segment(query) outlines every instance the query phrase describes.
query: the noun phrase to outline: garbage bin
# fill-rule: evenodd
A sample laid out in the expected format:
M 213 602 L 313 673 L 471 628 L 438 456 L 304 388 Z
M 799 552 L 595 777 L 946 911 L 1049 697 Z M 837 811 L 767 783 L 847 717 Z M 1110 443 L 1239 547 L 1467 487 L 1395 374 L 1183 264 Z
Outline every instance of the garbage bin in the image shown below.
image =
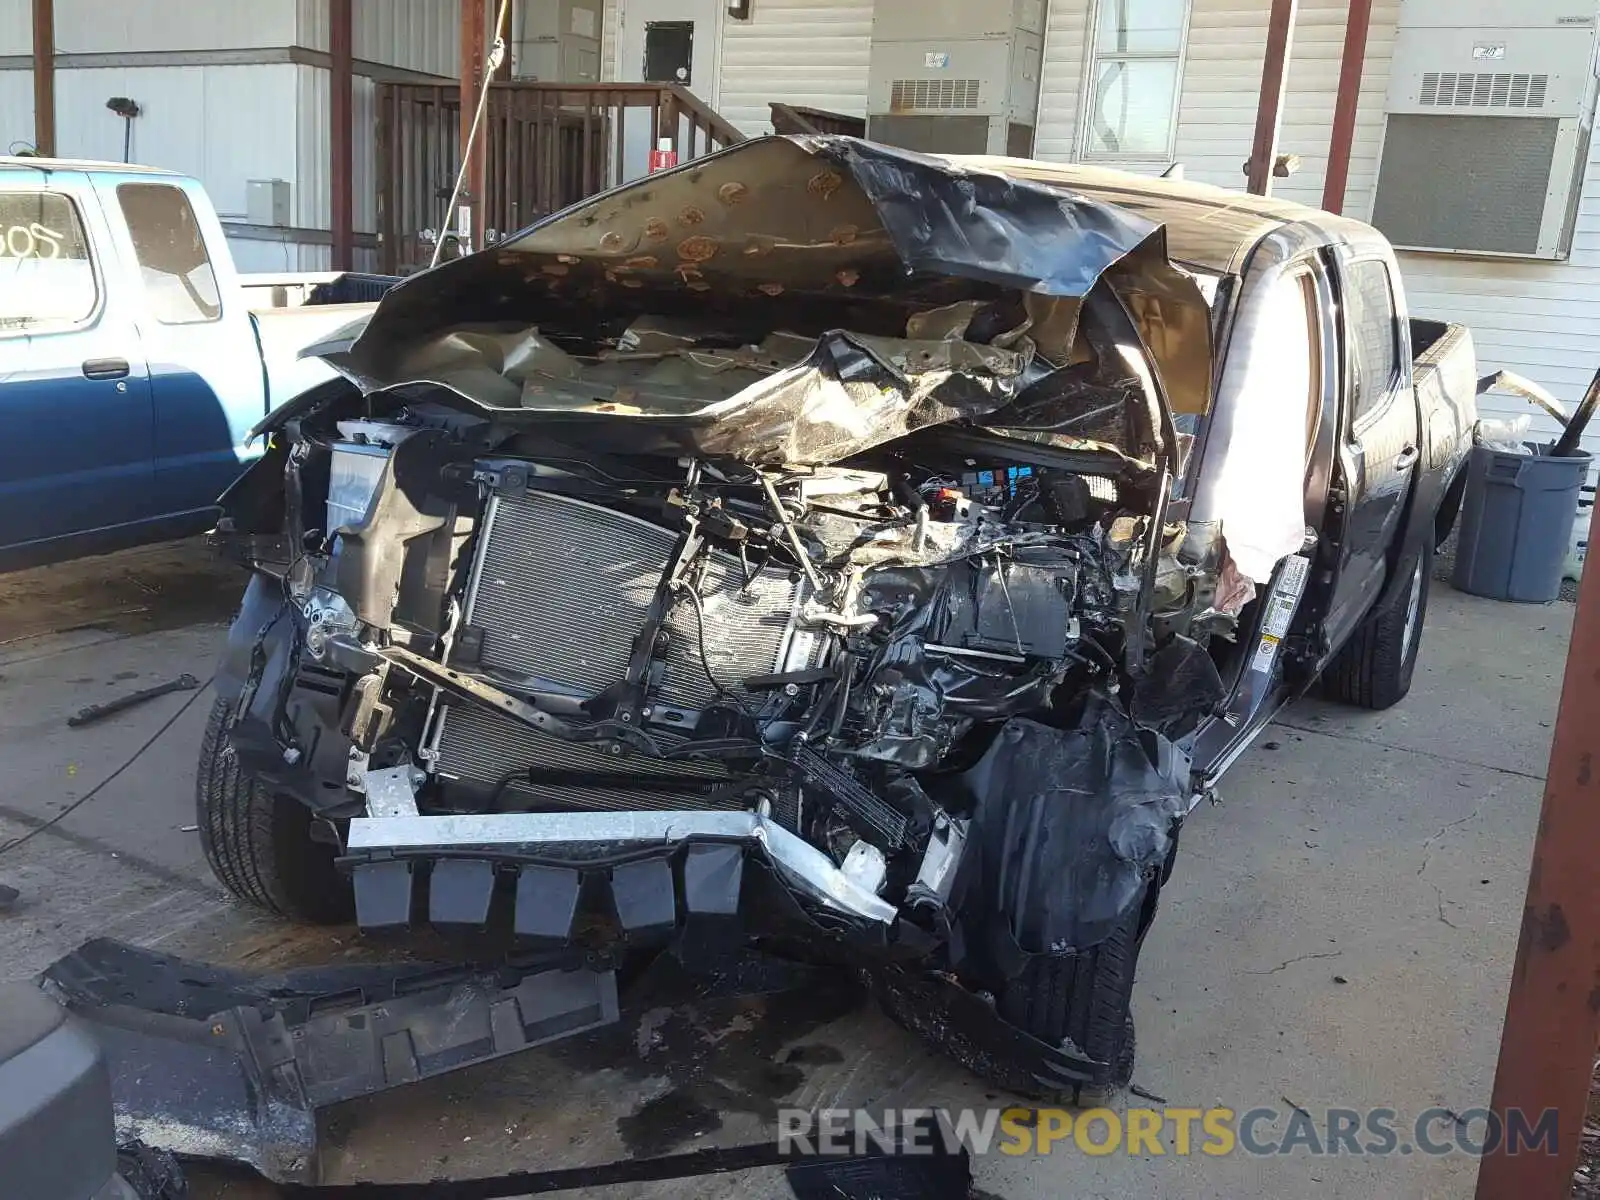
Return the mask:
M 1548 602 L 1558 597 L 1581 487 L 1587 475 L 1590 457 L 1585 451 L 1558 458 L 1549 456 L 1551 446 L 1525 442 L 1532 453 L 1523 455 L 1476 445 L 1471 452 L 1460 524 L 1459 545 L 1451 584 L 1461 591 L 1495 599 L 1523 602 Z

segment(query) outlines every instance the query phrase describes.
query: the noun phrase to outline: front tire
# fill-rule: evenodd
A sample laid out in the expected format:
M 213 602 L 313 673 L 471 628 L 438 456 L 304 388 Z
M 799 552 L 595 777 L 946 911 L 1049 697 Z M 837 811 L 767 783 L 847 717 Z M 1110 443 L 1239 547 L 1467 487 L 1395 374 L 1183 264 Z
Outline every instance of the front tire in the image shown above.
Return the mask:
M 1103 1087 L 1087 1089 L 1100 1094 L 1126 1086 L 1132 1078 L 1135 1050 L 1131 999 L 1145 905 L 1135 904 L 1106 940 L 1080 954 L 1032 956 L 1021 974 L 1007 985 L 998 1002 L 1001 1016 L 1040 1040 L 1056 1046 L 1068 1042 L 1090 1058 L 1109 1064 L 1111 1072 Z
M 1408 562 L 1407 582 L 1363 621 L 1323 673 L 1324 690 L 1331 698 L 1363 708 L 1381 710 L 1393 706 L 1407 695 L 1411 685 L 1422 636 L 1433 567 L 1434 548 L 1426 541 Z
M 312 812 L 295 799 L 270 792 L 242 771 L 226 732 L 230 703 L 219 698 L 214 704 L 203 735 L 196 778 L 198 831 L 204 855 L 218 881 L 233 895 L 254 906 L 303 924 L 334 924 L 349 920 L 353 914 L 353 892 L 335 865 L 336 847 L 312 840 Z

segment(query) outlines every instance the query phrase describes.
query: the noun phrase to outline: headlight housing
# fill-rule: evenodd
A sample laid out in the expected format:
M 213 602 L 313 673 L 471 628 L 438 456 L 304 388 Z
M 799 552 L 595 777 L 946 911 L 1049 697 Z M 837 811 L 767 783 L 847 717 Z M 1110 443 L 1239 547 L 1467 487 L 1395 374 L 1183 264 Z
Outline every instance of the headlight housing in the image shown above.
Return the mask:
M 332 448 L 326 511 L 326 528 L 330 536 L 346 525 L 358 524 L 365 519 L 369 505 L 378 488 L 390 450 L 387 446 L 356 443 L 336 443 Z

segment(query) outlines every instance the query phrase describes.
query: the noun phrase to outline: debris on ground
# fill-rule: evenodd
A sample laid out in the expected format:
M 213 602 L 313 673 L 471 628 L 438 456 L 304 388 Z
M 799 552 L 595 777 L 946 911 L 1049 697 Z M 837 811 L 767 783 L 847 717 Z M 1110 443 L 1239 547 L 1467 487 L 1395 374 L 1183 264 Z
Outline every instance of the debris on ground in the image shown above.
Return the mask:
M 1600 1200 L 1600 1062 L 1596 1062 L 1579 1153 L 1579 1163 L 1574 1176 L 1573 1200 Z
M 179 691 L 193 691 L 200 687 L 200 682 L 193 674 L 185 673 L 175 678 L 157 685 L 135 691 L 105 702 L 84 707 L 67 719 L 67 726 L 76 728 L 95 722 L 157 698 Z

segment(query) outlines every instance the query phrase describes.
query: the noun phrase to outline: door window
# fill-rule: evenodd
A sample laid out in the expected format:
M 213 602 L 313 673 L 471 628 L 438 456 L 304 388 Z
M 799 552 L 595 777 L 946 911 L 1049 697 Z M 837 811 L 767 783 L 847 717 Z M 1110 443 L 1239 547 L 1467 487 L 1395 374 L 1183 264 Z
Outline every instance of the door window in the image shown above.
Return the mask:
M 43 191 L 0 192 L 0 335 L 77 326 L 91 319 L 100 299 L 88 242 L 74 203 L 61 194 Z
M 1378 409 L 1393 392 L 1400 370 L 1398 321 L 1387 266 L 1379 260 L 1364 260 L 1350 265 L 1345 272 L 1346 325 L 1351 347 L 1351 423 L 1359 423 L 1365 415 Z
M 181 189 L 165 184 L 123 184 L 116 191 L 131 237 L 152 313 L 161 324 L 178 325 L 211 322 L 221 318 L 221 301 L 217 281 L 194 210 Z

